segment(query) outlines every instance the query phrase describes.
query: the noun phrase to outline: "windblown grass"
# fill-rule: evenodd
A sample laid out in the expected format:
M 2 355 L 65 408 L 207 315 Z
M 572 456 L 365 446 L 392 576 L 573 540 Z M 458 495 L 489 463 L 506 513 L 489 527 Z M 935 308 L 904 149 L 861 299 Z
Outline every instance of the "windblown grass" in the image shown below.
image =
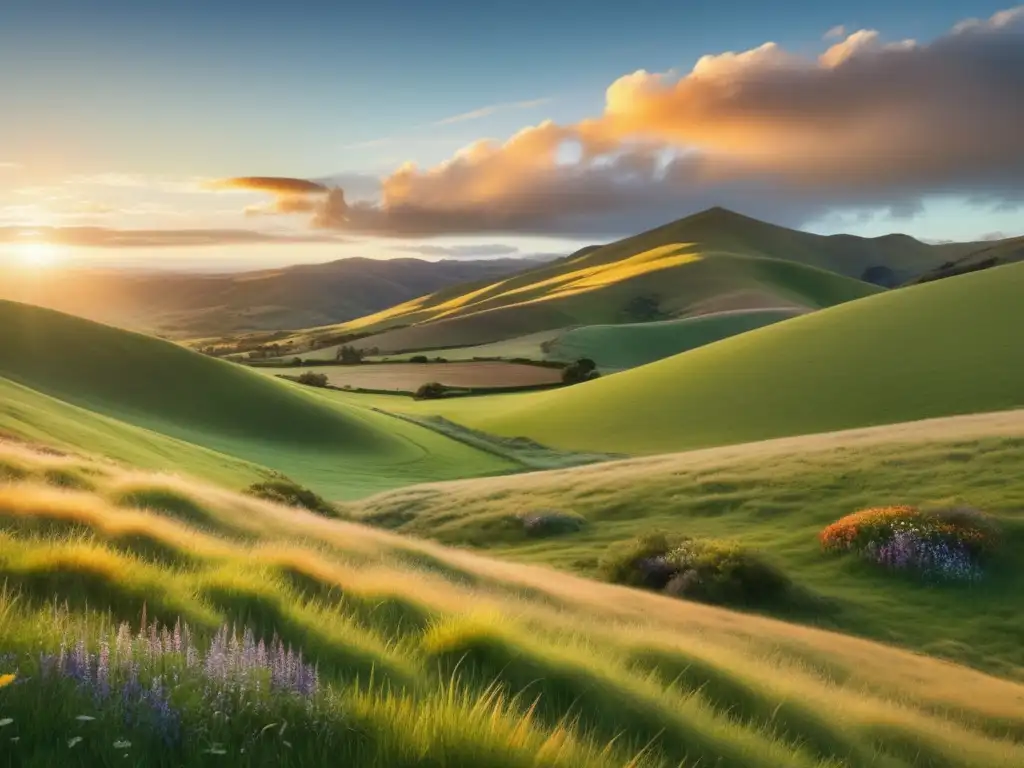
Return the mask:
M 0 673 L 17 676 L 0 693 L 0 764 L 24 766 L 129 764 L 141 765 L 566 766 L 893 766 L 1017 766 L 1024 760 L 1024 685 L 854 638 L 602 584 L 536 566 L 505 563 L 173 478 L 133 474 L 78 458 L 46 456 L 3 445 L 0 460 L 21 472 L 0 488 L 0 577 L 7 585 L 0 598 Z M 269 642 L 276 636 L 318 666 L 320 688 L 316 697 L 267 696 L 239 700 L 230 720 L 212 716 L 198 696 L 205 679 L 168 661 L 159 671 L 184 728 L 179 740 L 163 741 L 143 717 L 127 721 L 69 678 L 41 678 L 38 655 L 81 640 L 95 654 L 120 621 L 138 628 L 143 614 L 168 626 L 187 621 L 201 651 L 225 623 Z M 89 479 L 89 489 L 47 485 L 47 471 L 55 467 Z M 149 682 L 154 672 L 143 665 L 139 680 Z

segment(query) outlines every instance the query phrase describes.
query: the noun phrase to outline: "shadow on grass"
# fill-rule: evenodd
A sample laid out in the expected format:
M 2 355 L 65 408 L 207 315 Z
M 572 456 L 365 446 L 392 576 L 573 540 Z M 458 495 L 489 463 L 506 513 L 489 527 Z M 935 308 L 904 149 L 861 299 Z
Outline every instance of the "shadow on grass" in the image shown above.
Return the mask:
M 170 488 L 152 487 L 150 488 L 136 488 L 116 494 L 111 500 L 118 506 L 136 508 L 156 512 L 180 521 L 190 526 L 228 537 L 239 539 L 252 539 L 252 534 L 226 523 L 187 495 Z
M 699 705 L 672 707 L 642 681 L 634 686 L 599 667 L 564 657 L 548 657 L 534 649 L 520 645 L 498 633 L 466 626 L 465 631 L 447 634 L 440 646 L 428 649 L 442 676 L 453 676 L 462 685 L 478 691 L 496 683 L 527 705 L 532 704 L 535 716 L 552 726 L 573 722 L 598 741 L 623 743 L 631 754 L 646 747 L 676 764 L 755 767 L 761 763 L 751 762 L 746 750 L 731 739 L 731 734 L 716 732 L 724 721 L 717 721 L 706 709 L 703 717 Z

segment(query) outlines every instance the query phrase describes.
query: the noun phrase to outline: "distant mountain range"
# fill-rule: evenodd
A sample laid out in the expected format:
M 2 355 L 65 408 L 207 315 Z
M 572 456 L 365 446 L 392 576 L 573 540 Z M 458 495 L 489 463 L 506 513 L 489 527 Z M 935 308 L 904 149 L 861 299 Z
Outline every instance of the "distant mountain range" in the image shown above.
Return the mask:
M 847 235 L 821 236 L 777 226 L 721 208 L 713 208 L 608 245 L 586 247 L 569 256 L 506 277 L 449 288 L 331 328 L 320 328 L 294 337 L 300 346 L 306 341 L 319 344 L 335 335 L 373 334 L 359 342 L 386 352 L 485 344 L 561 328 L 687 318 L 730 311 L 770 311 L 791 314 L 817 310 L 906 283 L 951 260 L 959 259 L 993 243 L 928 244 L 901 234 L 870 238 Z
M 33 273 L 22 270 L 0 270 L 0 298 L 31 303 L 114 325 L 175 337 L 189 337 L 310 327 L 348 321 L 455 284 L 484 279 L 492 281 L 540 262 L 532 259 L 456 260 L 429 261 L 413 258 L 385 260 L 350 258 L 326 263 L 229 274 L 192 274 L 103 269 L 67 269 Z

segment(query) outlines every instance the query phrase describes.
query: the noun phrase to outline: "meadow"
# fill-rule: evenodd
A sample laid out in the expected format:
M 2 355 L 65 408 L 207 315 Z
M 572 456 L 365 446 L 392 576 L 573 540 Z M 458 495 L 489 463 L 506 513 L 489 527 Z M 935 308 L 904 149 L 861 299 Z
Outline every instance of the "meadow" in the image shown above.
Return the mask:
M 306 387 L 277 379 L 235 364 L 206 357 L 170 343 L 26 305 L 0 302 L 0 326 L 5 330 L 5 344 L 0 347 L 0 387 L 6 396 L 0 406 L 0 429 L 20 438 L 37 439 L 155 469 L 171 467 L 238 488 L 241 480 L 277 471 L 332 498 L 344 500 L 411 483 L 509 471 L 516 465 L 417 425 L 385 414 L 320 398 Z
M 187 480 L 3 444 L 0 456 L 8 482 L 0 488 L 0 572 L 7 585 L 0 598 L 0 765 L 118 765 L 619 766 L 1016 766 L 1024 759 L 1024 685 L 865 640 L 585 580 L 535 565 L 504 562 L 261 501 Z
M 384 493 L 342 507 L 348 516 L 392 530 L 527 563 L 541 564 L 599 579 L 601 558 L 630 540 L 657 531 L 736 542 L 763 554 L 792 580 L 804 598 L 790 603 L 772 602 L 757 610 L 794 622 L 808 623 L 909 648 L 1024 682 L 1024 637 L 1017 598 L 1024 586 L 1018 555 L 1024 541 L 1024 447 L 1024 409 L 777 440 L 512 476 L 427 485 Z M 873 568 L 855 559 L 823 557 L 817 534 L 830 523 L 856 510 L 891 505 L 978 508 L 996 519 L 1004 531 L 1003 555 L 980 585 L 931 585 Z M 568 532 L 534 536 L 523 526 L 523 517 L 557 513 L 582 518 L 582 525 Z

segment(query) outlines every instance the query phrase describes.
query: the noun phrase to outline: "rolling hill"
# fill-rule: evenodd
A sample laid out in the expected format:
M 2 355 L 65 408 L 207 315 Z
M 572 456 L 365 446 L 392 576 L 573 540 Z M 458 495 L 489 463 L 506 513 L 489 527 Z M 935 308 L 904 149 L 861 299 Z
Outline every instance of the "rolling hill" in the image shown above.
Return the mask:
M 1006 264 L 1024 261 L 1024 236 L 1000 241 L 992 245 L 981 248 L 966 255 L 946 262 L 911 282 L 917 283 L 928 282 L 969 272 Z
M 11 427 L 18 412 L 31 407 L 72 429 L 75 414 L 66 412 L 64 403 L 104 417 L 104 425 L 110 430 L 111 420 L 137 428 L 109 436 L 129 458 L 141 430 L 283 472 L 337 499 L 405 483 L 508 469 L 508 464 L 423 428 L 363 409 L 329 402 L 295 385 L 284 383 L 234 364 L 201 355 L 171 343 L 37 307 L 0 301 L 0 326 L 4 332 L 0 350 L 0 378 L 23 386 L 4 385 L 8 396 L 0 406 L 0 427 Z
M 787 229 L 716 208 L 604 246 L 586 248 L 569 257 L 492 282 L 479 281 L 460 290 L 450 288 L 338 326 L 311 329 L 294 337 L 297 343 L 317 342 L 339 334 L 374 334 L 358 343 L 386 352 L 485 344 L 543 331 L 579 325 L 628 323 L 683 317 L 734 309 L 822 308 L 863 296 L 881 288 L 860 278 L 868 277 L 883 285 L 894 285 L 978 248 L 978 243 L 930 245 L 901 234 L 869 239 L 846 235 L 823 236 Z
M 927 768 L 1017 768 L 1024 757 L 1021 683 L 860 638 L 591 581 L 540 566 L 505 562 L 237 495 L 186 480 L 123 471 L 74 456 L 45 455 L 0 444 L 0 462 L 15 479 L 0 488 L 0 660 L 0 716 L 6 762 L 30 768 L 57 765 L 225 766 L 340 765 L 373 768 L 625 768 L 663 768 L 704 765 L 726 768 Z M 55 476 L 78 482 L 74 489 L 54 487 Z
M 748 331 L 788 319 L 803 313 L 801 309 L 728 310 L 726 311 L 675 320 L 613 325 L 593 325 L 570 329 L 555 336 L 547 346 L 546 359 L 570 362 L 582 358 L 593 359 L 600 370 L 607 372 L 637 367 Z
M 0 298 L 39 305 L 123 327 L 177 337 L 195 337 L 244 332 L 302 328 L 354 319 L 448 286 L 483 279 L 491 280 L 518 271 L 536 262 L 520 259 L 426 261 L 413 258 L 386 260 L 352 258 L 325 263 L 228 274 L 189 274 L 77 269 L 62 269 L 40 273 L 0 267 Z
M 523 435 L 547 445 L 566 449 L 645 454 L 967 413 L 1024 407 L 1024 379 L 1019 330 L 1024 324 L 1024 264 L 1013 264 L 873 296 L 757 329 L 632 370 L 557 391 L 421 405 L 469 427 L 507 436 Z

